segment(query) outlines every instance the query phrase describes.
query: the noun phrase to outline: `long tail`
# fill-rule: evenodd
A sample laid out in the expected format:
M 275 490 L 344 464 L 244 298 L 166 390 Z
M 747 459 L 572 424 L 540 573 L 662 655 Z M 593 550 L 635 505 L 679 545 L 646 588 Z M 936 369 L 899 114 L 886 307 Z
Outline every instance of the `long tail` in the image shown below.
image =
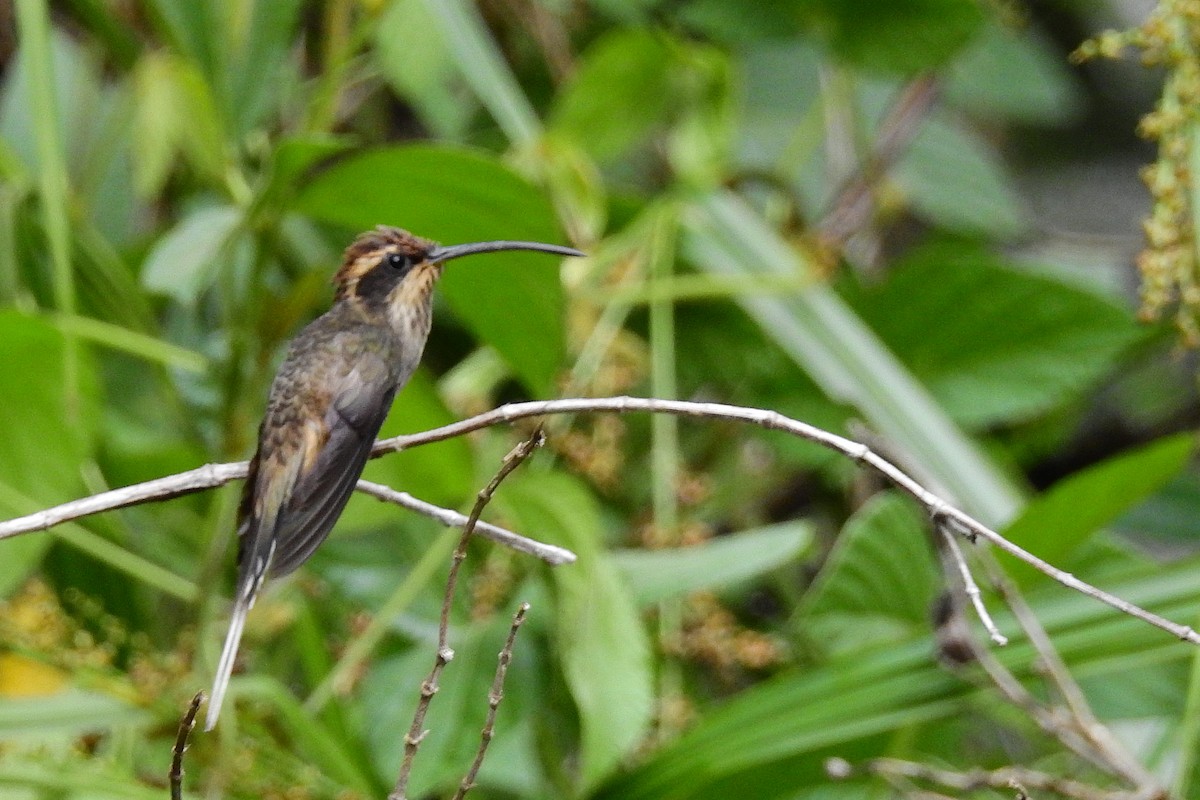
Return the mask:
M 253 594 L 239 592 L 239 596 L 235 603 L 231 616 L 229 628 L 215 676 L 206 714 L 205 731 L 211 731 L 216 725 L 236 657 L 246 617 L 253 603 Z

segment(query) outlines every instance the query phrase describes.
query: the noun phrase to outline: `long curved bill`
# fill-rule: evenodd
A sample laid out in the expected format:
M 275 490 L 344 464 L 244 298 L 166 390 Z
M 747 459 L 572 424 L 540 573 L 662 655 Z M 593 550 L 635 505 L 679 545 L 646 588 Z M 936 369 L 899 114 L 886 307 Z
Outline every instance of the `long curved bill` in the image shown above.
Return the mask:
M 573 248 L 537 242 L 498 240 L 492 241 L 455 245 L 435 248 L 428 256 L 426 260 L 432 263 L 440 263 L 465 256 L 484 253 L 515 250 L 532 251 L 570 257 L 583 257 L 587 254 Z

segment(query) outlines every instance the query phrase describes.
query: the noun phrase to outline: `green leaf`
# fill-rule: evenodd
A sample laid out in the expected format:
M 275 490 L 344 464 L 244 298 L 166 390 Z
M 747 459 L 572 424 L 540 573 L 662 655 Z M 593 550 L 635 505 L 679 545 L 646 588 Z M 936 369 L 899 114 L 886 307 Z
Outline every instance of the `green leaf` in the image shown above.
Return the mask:
M 96 410 L 96 383 L 87 358 L 80 359 L 80 407 L 70 407 L 65 392 L 65 339 L 50 323 L 11 311 L 0 311 L 0 398 L 0 429 L 6 432 L 0 439 L 0 518 L 21 515 L 86 494 L 80 475 L 81 465 L 91 457 Z M 51 540 L 49 535 L 34 533 L 0 542 L 0 596 L 7 593 L 20 582 L 38 562 Z
M 532 477 L 529 472 L 513 476 L 502 489 L 504 507 L 523 531 L 573 548 L 580 558 L 576 563 L 553 571 L 558 597 L 557 642 L 565 678 L 579 713 L 582 731 L 580 770 L 581 792 L 596 785 L 636 746 L 648 727 L 653 709 L 653 691 L 650 644 L 629 590 L 623 583 L 616 567 L 602 546 L 602 530 L 597 502 L 582 484 L 562 473 L 548 471 Z
M 624 580 L 632 588 L 638 605 L 647 606 L 668 598 L 703 590 L 727 587 L 756 577 L 783 565 L 799 556 L 811 543 L 813 533 L 811 524 L 803 522 L 788 522 L 720 537 L 697 546 L 653 551 L 639 550 L 615 551 L 612 557 Z
M 0 698 L 0 739 L 16 740 L 26 736 L 39 737 L 51 734 L 68 734 L 76 737 L 109 730 L 116 726 L 135 724 L 149 719 L 146 711 L 107 695 L 77 690 L 70 690 L 34 698 Z
M 437 29 L 450 49 L 461 74 L 482 105 L 487 108 L 510 142 L 516 145 L 528 144 L 541 134 L 541 124 L 534 109 L 475 5 L 464 0 L 423 0 L 427 10 L 437 24 Z
M 1179 434 L 1158 440 L 1135 451 L 1112 458 L 1063 480 L 1026 508 L 1022 515 L 1003 532 L 1006 538 L 1058 566 L 1092 534 L 1159 490 L 1186 467 L 1195 450 L 1195 437 L 1191 434 Z M 1032 568 L 1006 559 L 1010 574 L 1021 583 L 1030 583 L 1037 574 Z
M 229 69 L 231 83 L 230 98 L 233 123 L 230 127 L 243 135 L 263 121 L 271 107 L 279 103 L 281 91 L 280 80 L 295 74 L 287 68 L 302 3 L 298 0 L 250 0 L 250 17 L 240 29 L 242 41 L 229 49 L 232 53 Z M 263 80 L 268 76 L 278 76 L 273 80 Z
M 845 525 L 834 548 L 803 600 L 797 620 L 806 638 L 829 650 L 840 650 L 863 646 L 867 640 L 876 645 L 880 636 L 862 637 L 862 627 L 868 620 L 881 620 L 892 627 L 891 638 L 927 628 L 931 604 L 941 584 L 930 542 L 928 528 L 911 504 L 899 495 L 890 492 L 876 495 L 855 513 Z
M 1016 28 L 990 21 L 974 40 L 948 68 L 948 76 L 944 91 L 947 99 L 975 116 L 1033 125 L 1065 124 L 1082 113 L 1082 92 L 1061 54 L 1032 28 Z
M 206 3 L 196 3 L 189 0 L 150 0 L 148 6 L 159 24 L 173 41 L 177 49 L 184 53 L 200 67 L 211 86 L 222 86 L 222 39 L 223 27 L 219 21 L 220 6 Z
M 383 76 L 400 95 L 412 103 L 424 122 L 442 138 L 459 138 L 479 108 L 472 102 L 464 102 L 458 70 L 435 18 L 424 0 L 396 0 L 388 4 L 374 30 L 374 46 L 372 53 Z
M 981 27 L 985 18 L 979 4 L 973 0 L 857 0 L 851 3 L 840 0 L 798 0 L 797 7 L 827 40 L 838 55 L 858 66 L 879 71 L 910 74 L 935 68 L 957 53 Z
M 643 29 L 618 29 L 607 34 L 593 43 L 585 53 L 571 81 L 557 96 L 551 119 L 551 132 L 563 134 L 576 140 L 595 157 L 602 160 L 617 157 L 644 137 L 657 125 L 663 125 L 674 102 L 671 75 L 673 53 L 664 37 Z
M 971 247 L 949 246 L 919 249 L 895 267 L 885 284 L 861 294 L 848 290 L 848 299 L 869 325 L 925 384 L 950 415 L 962 425 L 975 428 L 1027 418 L 1042 413 L 1087 389 L 1111 369 L 1119 355 L 1143 334 L 1126 310 L 1099 296 L 1051 278 L 1009 268 Z
M 317 219 L 362 231 L 380 224 L 397 225 L 446 244 L 499 239 L 520 239 L 555 243 L 562 240 L 550 202 L 534 187 L 483 153 L 447 147 L 416 145 L 375 150 L 345 160 L 316 177 L 296 198 L 296 209 Z M 502 253 L 458 261 L 446 268 L 439 289 L 458 317 L 482 339 L 493 346 L 530 390 L 543 397 L 554 393 L 554 380 L 563 352 L 563 299 L 557 258 L 529 253 Z
M 201 293 L 208 288 L 217 275 L 218 258 L 224 251 L 242 219 L 241 211 L 234 206 L 209 206 L 194 210 L 157 242 L 146 258 L 141 277 L 143 285 L 150 291 L 169 295 L 185 306 L 193 304 Z
M 934 224 L 952 230 L 1006 237 L 1016 236 L 1027 228 L 1030 216 L 1022 200 L 1011 185 L 1002 162 L 982 139 L 953 122 L 935 115 L 926 121 L 892 172 L 892 176 L 903 189 L 916 211 Z

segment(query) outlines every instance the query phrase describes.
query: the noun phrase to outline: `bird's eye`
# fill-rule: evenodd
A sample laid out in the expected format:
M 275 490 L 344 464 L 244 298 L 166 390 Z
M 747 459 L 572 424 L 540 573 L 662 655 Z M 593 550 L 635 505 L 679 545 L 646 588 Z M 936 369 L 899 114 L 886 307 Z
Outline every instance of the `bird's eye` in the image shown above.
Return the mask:
M 388 266 L 394 269 L 405 271 L 411 267 L 411 260 L 400 253 L 392 252 L 387 255 L 386 259 Z

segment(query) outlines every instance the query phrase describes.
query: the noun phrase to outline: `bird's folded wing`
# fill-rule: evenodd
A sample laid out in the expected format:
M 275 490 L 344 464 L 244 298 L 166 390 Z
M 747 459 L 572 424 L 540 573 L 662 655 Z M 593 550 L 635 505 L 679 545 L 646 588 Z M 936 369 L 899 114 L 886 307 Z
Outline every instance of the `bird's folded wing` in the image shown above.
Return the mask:
M 377 434 L 390 408 L 394 390 L 372 391 L 372 382 L 365 382 L 352 373 L 333 396 L 321 423 L 323 436 L 310 438 L 300 457 L 302 466 L 290 495 L 290 502 L 282 509 L 276 522 L 277 547 L 271 565 L 271 574 L 283 575 L 293 571 L 311 555 L 329 533 L 353 491 L 368 458 Z

